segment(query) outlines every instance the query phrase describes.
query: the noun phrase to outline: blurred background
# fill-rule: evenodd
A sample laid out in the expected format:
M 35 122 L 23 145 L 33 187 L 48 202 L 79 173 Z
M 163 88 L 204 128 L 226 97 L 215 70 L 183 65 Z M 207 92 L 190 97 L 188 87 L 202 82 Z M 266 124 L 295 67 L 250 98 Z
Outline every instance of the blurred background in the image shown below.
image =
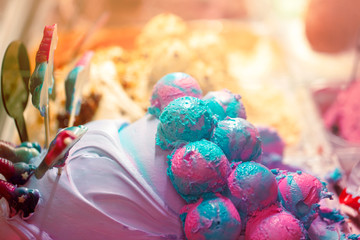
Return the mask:
M 258 1 L 248 0 L 172 0 L 39 0 L 0 0 L 0 56 L 3 56 L 9 42 L 20 39 L 28 48 L 32 70 L 35 65 L 34 57 L 41 39 L 44 26 L 57 23 L 59 35 L 58 47 L 55 53 L 55 77 L 63 79 L 66 75 L 63 70 L 84 50 L 116 45 L 127 54 L 121 56 L 130 56 L 121 68 L 150 73 L 141 77 L 147 78 L 147 90 L 140 94 L 144 97 L 138 103 L 133 89 L 129 94 L 128 89 L 141 87 L 126 79 L 129 73 L 122 76 L 117 64 L 118 77 L 122 87 L 141 108 L 138 115 L 130 116 L 131 121 L 146 110 L 150 88 L 165 71 L 188 70 L 198 78 L 205 88 L 216 88 L 216 82 L 224 87 L 235 86 L 232 81 L 222 82 L 218 79 L 233 78 L 240 87 L 262 84 L 280 87 L 287 84 L 292 86 L 286 94 L 291 95 L 299 89 L 310 91 L 324 85 L 348 82 L 354 72 L 354 60 L 356 56 L 356 43 L 360 21 L 359 2 L 354 0 L 345 0 L 340 3 L 336 0 L 262 0 Z M 15 128 L 13 122 L 7 115 L 0 104 L 1 139 L 12 139 L 13 131 L 3 130 Z M 167 35 L 162 35 L 161 30 L 172 32 L 171 27 L 178 28 L 185 24 L 187 29 L 176 37 L 188 42 L 170 42 Z M 156 16 L 164 13 L 172 13 L 184 22 L 170 22 L 172 18 L 160 18 L 153 20 Z M 310 110 L 314 99 L 300 99 L 307 115 Z M 316 132 L 323 125 L 310 116 L 308 122 L 303 124 L 318 126 Z M 143 60 L 141 64 L 149 64 L 141 69 L 133 67 L 139 65 L 135 58 Z M 185 65 L 190 55 L 192 60 L 191 66 Z M 202 34 L 201 29 L 211 29 L 210 33 Z M 196 56 L 201 57 L 201 62 L 194 60 L 194 51 Z M 226 65 L 222 59 L 222 53 L 226 54 Z M 302 128 L 302 139 L 308 136 Z M 224 75 L 215 76 L 214 71 L 220 72 Z M 179 59 L 170 58 L 173 52 Z M 175 61 L 176 68 L 168 66 Z M 161 29 L 160 24 L 170 27 Z M 150 45 L 155 51 L 147 50 Z M 191 67 L 200 65 L 204 67 L 200 68 Z M 188 33 L 189 39 L 184 39 Z M 308 130 L 309 134 L 315 130 Z M 184 67 L 180 68 L 182 62 Z

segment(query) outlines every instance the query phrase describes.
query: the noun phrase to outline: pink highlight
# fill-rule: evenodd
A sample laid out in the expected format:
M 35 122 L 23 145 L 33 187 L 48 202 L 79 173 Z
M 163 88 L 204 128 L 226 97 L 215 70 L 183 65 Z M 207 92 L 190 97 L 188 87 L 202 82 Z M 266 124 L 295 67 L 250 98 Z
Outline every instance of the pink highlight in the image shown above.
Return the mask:
M 230 191 L 232 195 L 236 197 L 240 197 L 242 193 L 242 189 L 238 186 L 236 176 L 236 167 L 231 173 L 228 178 L 228 186 Z
M 154 105 L 152 102 L 152 105 L 157 107 L 161 109 L 161 110 L 165 108 L 169 103 L 175 99 L 186 96 L 186 94 L 177 88 L 172 86 L 165 85 L 161 85 L 159 86 L 158 87 L 158 100 L 159 98 L 157 105 Z
M 88 65 L 91 61 L 92 57 L 93 57 L 94 53 L 93 51 L 86 51 L 80 59 L 76 64 L 76 67 L 80 66 L 84 66 L 84 67 Z
M 174 84 L 184 89 L 187 96 L 191 96 L 199 98 L 201 98 L 201 92 L 200 87 L 196 80 L 190 77 L 184 77 L 186 78 L 176 79 L 174 80 Z M 196 90 L 200 93 L 198 94 L 196 94 L 191 91 L 192 90 Z
M 197 124 L 193 125 L 190 126 L 190 128 L 192 131 L 197 130 L 201 130 L 204 125 L 204 116 L 203 114 L 199 120 L 198 120 Z
M 185 154 L 185 148 L 180 148 L 174 153 L 171 163 L 171 168 L 173 173 L 176 177 L 184 179 L 188 179 L 195 182 L 208 182 L 210 179 L 212 184 L 219 184 L 224 183 L 224 179 L 225 179 L 227 175 L 221 176 L 216 170 L 216 166 L 212 166 L 212 163 L 209 163 L 199 152 L 195 151 Z M 226 171 L 225 169 L 229 169 L 229 167 L 226 163 L 222 162 L 220 163 L 223 169 L 222 172 L 228 172 L 229 170 Z
M 262 211 L 257 212 L 252 218 L 250 218 L 246 226 L 245 239 L 253 240 L 268 239 L 285 239 L 292 240 L 305 239 L 304 234 L 299 221 L 295 217 L 288 213 L 283 211 L 275 205 L 274 205 Z

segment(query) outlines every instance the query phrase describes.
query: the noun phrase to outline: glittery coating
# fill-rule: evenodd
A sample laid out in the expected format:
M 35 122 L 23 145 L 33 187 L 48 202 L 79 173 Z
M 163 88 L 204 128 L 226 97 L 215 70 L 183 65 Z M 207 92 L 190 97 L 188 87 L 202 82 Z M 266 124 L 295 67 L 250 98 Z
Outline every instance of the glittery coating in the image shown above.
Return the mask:
M 188 142 L 192 142 L 200 140 L 204 138 L 209 139 L 214 123 L 214 119 L 212 118 L 210 110 L 201 99 L 190 97 L 183 97 L 174 100 L 163 111 L 159 118 L 160 122 L 158 126 L 156 137 L 156 144 L 160 146 L 163 149 L 172 149 Z
M 241 96 L 238 94 L 234 94 L 230 91 L 226 89 L 219 91 L 213 91 L 209 92 L 205 95 L 203 99 L 209 107 L 213 113 L 217 115 L 220 121 L 227 117 L 236 118 L 241 118 L 246 119 L 246 115 L 245 108 L 241 100 Z
M 159 80 L 154 87 L 150 101 L 151 105 L 148 110 L 150 114 L 154 115 L 157 117 L 159 117 L 164 108 L 173 100 L 181 97 L 190 96 L 198 98 L 202 98 L 202 92 L 199 85 L 195 79 L 189 75 L 185 73 L 180 72 L 171 73 L 166 75 Z
M 247 161 L 256 160 L 260 156 L 262 151 L 261 144 L 261 140 L 259 134 L 257 130 L 251 123 L 244 119 L 240 118 L 228 118 L 218 122 L 218 125 L 214 129 L 211 135 L 210 140 L 219 146 L 223 151 L 231 163 L 232 162 Z
M 193 202 L 199 199 L 203 194 L 211 192 L 219 192 L 223 190 L 226 185 L 227 178 L 230 172 L 230 166 L 226 157 L 220 148 L 216 144 L 204 139 L 199 141 L 190 143 L 173 151 L 170 157 L 169 166 L 167 173 L 177 192 L 188 202 Z
M 245 162 L 238 165 L 232 172 L 228 178 L 228 186 L 232 195 L 238 199 L 237 207 L 239 211 L 245 215 L 249 215 L 255 211 L 263 209 L 269 206 L 277 201 L 278 188 L 277 183 L 275 177 L 271 171 L 267 168 L 259 163 L 251 162 Z
M 186 205 L 182 210 L 186 215 L 184 226 L 185 234 L 188 240 L 194 240 L 192 239 L 200 240 L 211 239 L 215 240 L 219 239 L 228 240 L 235 240 L 240 236 L 241 228 L 241 219 L 233 203 L 227 198 L 219 194 L 208 196 L 209 197 L 201 198 L 197 203 Z
M 282 204 L 286 210 L 290 212 L 306 224 L 313 219 L 314 211 L 318 206 L 319 201 L 322 197 L 323 186 L 319 179 L 309 174 L 302 172 L 298 171 L 298 172 L 288 174 L 284 177 L 280 179 L 278 183 L 279 191 L 279 199 Z
M 274 205 L 264 210 L 259 212 L 258 212 L 248 220 L 246 227 L 245 234 L 245 239 L 250 240 L 299 240 L 303 240 L 307 239 L 303 228 L 299 220 L 298 220 L 293 216 Z

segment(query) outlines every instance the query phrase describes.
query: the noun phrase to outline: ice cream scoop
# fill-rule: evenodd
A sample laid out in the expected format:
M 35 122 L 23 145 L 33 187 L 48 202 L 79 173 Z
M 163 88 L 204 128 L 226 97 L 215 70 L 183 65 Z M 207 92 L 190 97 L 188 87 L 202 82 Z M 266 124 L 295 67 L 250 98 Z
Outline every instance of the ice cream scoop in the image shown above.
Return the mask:
M 150 101 L 151 106 L 148 108 L 149 113 L 157 117 L 159 117 L 164 108 L 173 100 L 181 97 L 190 96 L 198 98 L 202 98 L 202 91 L 199 85 L 195 79 L 189 75 L 185 73 L 179 72 L 175 72 L 166 75 L 159 80 L 155 85 L 153 89 L 152 94 Z
M 308 230 L 309 238 L 312 240 L 326 240 L 330 239 L 341 240 L 359 239 L 360 235 L 354 234 L 345 234 L 349 232 L 348 227 L 345 223 L 345 217 L 339 213 L 340 211 L 326 207 L 320 207 L 318 212 L 318 216 L 313 220 Z
M 240 118 L 228 118 L 218 122 L 217 126 L 213 130 L 210 140 L 219 146 L 223 151 L 231 163 L 232 162 L 247 161 L 256 160 L 260 156 L 262 151 L 261 146 L 261 142 L 259 134 L 256 128 L 249 122 L 244 119 Z
M 199 201 L 193 204 L 186 205 L 182 210 L 182 216 L 184 219 L 184 228 L 185 234 L 188 240 L 199 239 L 212 239 L 235 240 L 240 236 L 241 228 L 241 219 L 233 203 L 227 198 L 219 194 L 214 194 L 200 199 Z
M 214 120 L 212 117 L 211 111 L 201 99 L 190 97 L 184 97 L 173 100 L 164 110 L 159 117 L 160 122 L 158 126 L 156 137 L 156 144 L 160 146 L 163 149 L 172 149 L 186 143 L 200 140 L 204 138 L 208 139 L 214 125 Z
M 188 202 L 193 202 L 200 198 L 203 194 L 211 192 L 220 192 L 225 188 L 227 179 L 230 172 L 230 166 L 226 157 L 220 148 L 216 144 L 204 139 L 199 141 L 190 143 L 182 147 L 175 150 L 170 157 L 169 166 L 167 173 L 177 192 Z
M 286 210 L 290 212 L 299 219 L 304 222 L 306 228 L 313 219 L 315 214 L 315 210 L 318 206 L 319 200 L 325 197 L 329 197 L 331 196 L 325 193 L 326 190 L 323 185 L 321 181 L 317 178 L 311 175 L 300 171 L 295 172 L 291 172 L 287 174 L 282 178 L 278 181 L 279 193 L 279 199 L 282 204 Z
M 238 165 L 232 172 L 228 178 L 228 186 L 232 195 L 237 198 L 238 202 L 236 205 L 241 215 L 245 216 L 257 211 L 261 210 L 277 202 L 278 186 L 275 177 L 271 171 L 267 168 L 259 163 L 251 162 L 245 162 Z
M 205 95 L 203 99 L 212 111 L 214 115 L 215 114 L 218 115 L 219 120 L 223 120 L 227 117 L 236 118 L 241 118 L 246 119 L 246 113 L 245 108 L 241 100 L 241 96 L 238 94 L 234 94 L 230 91 L 226 89 L 224 89 L 220 91 L 213 91 L 209 92 Z
M 307 239 L 304 229 L 300 221 L 293 216 L 289 213 L 284 211 L 276 205 L 274 205 L 262 211 L 256 212 L 256 214 L 249 219 L 246 226 L 245 239 L 250 240 L 280 240 L 303 240 Z

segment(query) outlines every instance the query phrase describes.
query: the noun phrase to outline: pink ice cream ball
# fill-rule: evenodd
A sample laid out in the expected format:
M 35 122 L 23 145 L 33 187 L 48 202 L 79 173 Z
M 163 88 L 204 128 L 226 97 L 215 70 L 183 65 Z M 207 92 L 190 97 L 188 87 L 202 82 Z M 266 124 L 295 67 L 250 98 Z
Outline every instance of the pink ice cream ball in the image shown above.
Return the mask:
M 184 232 L 188 240 L 224 239 L 235 240 L 240 236 L 241 230 L 241 218 L 236 208 L 230 199 L 227 198 L 218 193 L 211 197 L 201 198 L 195 203 L 184 206 L 180 213 L 187 213 L 184 224 Z
M 294 172 L 279 180 L 278 185 L 279 193 L 283 201 L 284 207 L 289 211 L 295 214 L 297 213 L 296 205 L 301 201 L 310 207 L 310 206 L 319 202 L 321 198 L 321 194 L 323 186 L 319 179 L 311 175 L 304 172 L 298 173 L 300 172 Z M 289 177 L 292 177 L 292 180 L 289 180 Z
M 217 145 L 204 139 L 200 141 L 193 142 L 175 150 L 171 155 L 170 165 L 168 170 L 168 174 L 176 190 L 188 201 L 197 200 L 202 194 L 210 192 L 217 192 L 222 191 L 225 187 L 227 182 L 227 178 L 231 170 L 229 162 L 225 155 Z
M 245 235 L 245 240 L 299 240 L 306 239 L 303 227 L 299 220 L 289 213 L 284 211 L 276 205 L 273 205 L 268 208 L 261 211 L 256 212 L 248 221 L 246 226 Z
M 185 148 L 177 149 L 172 159 L 172 167 L 171 167 L 173 174 L 178 177 L 186 179 L 186 178 L 190 179 L 195 182 L 207 182 L 212 179 L 219 179 L 219 174 L 220 172 L 220 176 L 224 177 L 228 175 L 230 170 L 229 164 L 227 159 L 225 155 L 221 157 L 219 168 L 219 172 L 209 165 L 209 164 L 199 152 L 193 152 L 190 156 L 189 154 L 184 156 Z M 196 163 L 192 160 L 196 159 Z
M 228 186 L 231 193 L 238 200 L 236 206 L 240 212 L 246 215 L 250 215 L 255 211 L 263 209 L 277 202 L 278 190 L 277 182 L 272 172 L 267 168 L 261 164 L 253 162 L 245 162 L 238 165 L 231 173 L 228 178 Z
M 158 112 L 155 114 L 159 115 L 166 106 L 173 100 L 181 97 L 190 96 L 198 98 L 202 98 L 202 91 L 198 83 L 194 78 L 187 74 L 180 72 L 171 73 L 166 75 L 157 82 L 154 87 L 152 92 L 152 96 L 150 100 L 151 106 L 149 109 L 154 109 L 149 113 Z M 159 112 L 155 111 L 156 108 Z

